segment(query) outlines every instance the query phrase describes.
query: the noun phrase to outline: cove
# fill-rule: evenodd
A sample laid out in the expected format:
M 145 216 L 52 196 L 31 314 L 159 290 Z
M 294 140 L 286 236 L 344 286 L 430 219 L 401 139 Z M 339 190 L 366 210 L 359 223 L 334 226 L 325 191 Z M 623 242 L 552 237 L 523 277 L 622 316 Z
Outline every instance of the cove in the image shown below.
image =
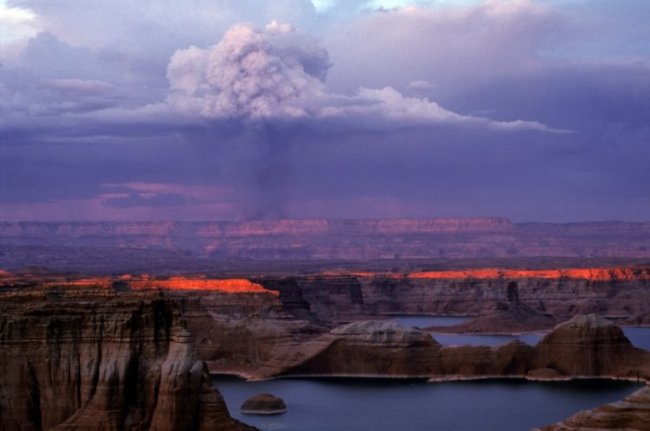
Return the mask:
M 561 420 L 578 411 L 622 399 L 642 385 L 629 382 L 598 380 L 578 380 L 566 382 L 529 382 L 522 380 L 496 380 L 428 383 L 424 380 L 362 379 L 325 378 L 321 379 L 285 379 L 249 382 L 229 377 L 213 378 L 214 385 L 224 396 L 231 415 L 264 431 L 280 430 L 293 431 L 367 430 L 380 431 L 406 430 L 473 431 L 478 430 L 489 431 L 526 430 Z M 278 416 L 262 417 L 242 415 L 238 409 L 246 398 L 261 392 L 268 392 L 283 398 L 287 405 L 288 413 Z

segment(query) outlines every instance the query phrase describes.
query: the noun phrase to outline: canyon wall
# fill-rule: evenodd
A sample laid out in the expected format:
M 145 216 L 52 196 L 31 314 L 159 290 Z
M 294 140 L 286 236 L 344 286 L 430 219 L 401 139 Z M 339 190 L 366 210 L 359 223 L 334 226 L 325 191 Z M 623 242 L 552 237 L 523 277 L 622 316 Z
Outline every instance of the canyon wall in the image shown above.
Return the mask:
M 0 267 L 15 268 L 25 264 L 50 266 L 59 269 L 74 268 L 75 258 L 89 263 L 95 255 L 120 257 L 122 265 L 130 259 L 132 265 L 149 263 L 150 269 L 152 256 L 136 250 L 150 250 L 156 252 L 158 260 L 182 262 L 185 270 L 201 266 L 201 260 L 247 259 L 275 261 L 323 261 L 332 260 L 361 261 L 391 259 L 519 258 L 526 257 L 553 256 L 588 258 L 650 258 L 650 223 L 604 222 L 600 223 L 546 224 L 515 224 L 503 218 L 441 218 L 427 219 L 328 220 L 324 219 L 230 222 L 0 222 Z M 76 256 L 71 250 L 86 249 L 84 256 Z M 111 269 L 108 261 L 102 266 L 93 261 L 98 266 Z
M 279 278 L 260 278 L 259 283 L 279 291 L 281 300 L 291 301 L 291 307 L 311 312 L 323 320 L 344 320 L 360 316 L 374 316 L 388 313 L 411 314 L 479 314 L 509 300 L 508 291 L 516 292 L 518 303 L 538 313 L 551 315 L 559 319 L 567 319 L 577 314 L 596 313 L 623 319 L 630 323 L 645 323 L 650 315 L 650 267 L 600 268 L 549 270 L 521 270 L 487 269 L 406 273 L 343 272 Z
M 181 430 L 243 430 L 252 429 L 232 419 L 220 395 L 213 390 L 206 365 L 199 358 L 191 336 L 179 312 L 178 304 L 155 293 L 117 295 L 109 291 L 87 287 L 76 289 L 53 288 L 6 289 L 0 297 L 0 430 Z
M 649 380 L 650 376 L 650 353 L 633 347 L 618 326 L 596 315 L 578 316 L 553 328 L 535 347 L 517 341 L 498 347 L 476 346 L 442 346 L 426 332 L 381 320 L 359 321 L 338 325 L 318 320 L 320 311 L 294 290 L 301 284 L 295 280 L 288 295 L 276 290 L 278 285 L 241 279 L 219 280 L 206 278 L 130 276 L 93 278 L 40 276 L 29 278 L 0 273 L 0 367 L 0 429 L 18 430 L 62 429 L 151 430 L 233 430 L 249 428 L 231 419 L 221 398 L 211 387 L 208 372 L 237 374 L 250 378 L 294 376 L 414 377 L 438 380 L 501 377 L 540 379 L 566 379 L 578 376 Z M 351 306 L 362 306 L 369 300 L 363 296 L 364 280 L 350 284 L 349 273 L 338 286 L 331 287 L 335 295 L 349 298 Z M 601 271 L 594 269 L 586 273 L 593 281 L 613 278 L 639 281 L 647 273 L 634 270 Z M 503 294 L 509 304 L 520 304 L 523 295 L 506 284 Z M 318 291 L 327 290 L 329 274 L 319 281 Z M 540 280 L 555 273 L 534 273 Z M 445 273 L 444 278 L 448 283 L 455 274 Z M 576 278 L 581 272 L 563 272 Z M 414 280 L 433 279 L 417 275 Z M 477 279 L 490 271 L 474 274 Z M 500 272 L 505 279 L 513 274 Z M 283 300 L 292 306 L 285 309 Z

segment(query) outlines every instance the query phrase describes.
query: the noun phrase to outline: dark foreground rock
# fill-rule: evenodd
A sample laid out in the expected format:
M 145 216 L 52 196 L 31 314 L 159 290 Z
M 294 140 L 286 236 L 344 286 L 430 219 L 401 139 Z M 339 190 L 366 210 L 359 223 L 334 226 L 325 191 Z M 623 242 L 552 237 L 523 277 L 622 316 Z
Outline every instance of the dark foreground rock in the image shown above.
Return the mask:
M 590 410 L 580 412 L 566 420 L 559 423 L 540 428 L 536 431 L 584 431 L 607 430 L 645 431 L 650 430 L 650 388 L 646 387 L 635 392 L 621 401 L 609 404 Z
M 111 295 L 85 292 L 66 296 L 65 292 L 49 290 L 0 295 L 0 416 L 0 429 L 8 431 L 19 430 L 177 430 L 253 430 L 231 418 L 222 398 L 212 387 L 207 368 L 198 358 L 190 334 L 186 331 L 176 303 L 156 295 Z
M 262 393 L 249 398 L 241 405 L 241 411 L 243 414 L 258 415 L 273 415 L 285 413 L 287 409 L 286 405 L 282 399 L 271 394 L 266 393 Z

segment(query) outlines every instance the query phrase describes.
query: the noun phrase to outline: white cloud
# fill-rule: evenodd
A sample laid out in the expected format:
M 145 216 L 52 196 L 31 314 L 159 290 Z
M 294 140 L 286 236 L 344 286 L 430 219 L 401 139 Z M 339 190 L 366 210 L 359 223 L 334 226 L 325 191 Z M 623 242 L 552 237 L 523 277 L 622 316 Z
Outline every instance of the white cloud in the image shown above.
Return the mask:
M 317 97 L 325 92 L 321 78 L 329 66 L 327 52 L 316 46 L 300 43 L 307 35 L 299 34 L 291 27 L 274 21 L 264 30 L 258 30 L 250 25 L 240 24 L 233 26 L 219 43 L 210 49 L 204 50 L 194 47 L 178 51 L 173 55 L 168 68 L 168 76 L 172 90 L 169 100 L 173 106 L 200 110 L 200 114 L 206 117 L 217 118 L 247 117 L 256 118 L 304 116 L 308 113 L 300 106 L 300 101 Z
M 35 21 L 36 15 L 29 9 L 24 8 L 7 6 L 4 2 L 0 2 L 0 27 L 2 30 L 0 33 L 0 44 L 15 42 L 16 40 L 29 38 L 37 33 L 37 29 L 35 25 Z
M 443 108 L 436 103 L 423 98 L 414 98 L 406 97 L 391 87 L 386 87 L 382 89 L 376 89 L 360 88 L 355 97 L 349 99 L 349 103 L 342 106 L 329 106 L 322 109 L 321 116 L 371 115 L 391 120 L 413 122 L 457 122 L 471 119 L 471 117 L 463 116 Z
M 388 121 L 394 123 L 417 125 L 447 123 L 457 123 L 503 129 L 551 130 L 539 123 L 526 121 L 501 122 L 455 113 L 425 98 L 406 97 L 394 88 L 388 86 L 380 89 L 360 88 L 353 97 L 327 91 L 324 81 L 329 65 L 329 54 L 310 37 L 288 25 L 274 21 L 263 30 L 257 29 L 251 25 L 241 24 L 233 26 L 218 44 L 208 49 L 193 47 L 177 51 L 172 57 L 167 72 L 171 90 L 166 102 L 176 111 L 211 118 L 269 119 L 320 118 L 361 119 L 360 123 Z M 418 89 L 430 88 L 431 84 L 425 81 L 415 81 L 411 87 Z
M 36 16 L 30 9 L 18 7 L 7 6 L 4 0 L 0 0 L 0 59 L 4 62 L 15 59 L 20 53 L 29 39 L 38 33 L 39 30 L 36 21 Z
M 338 1 L 336 0 L 311 0 L 311 1 L 315 8 L 318 12 L 323 12 L 331 9 L 336 6 L 336 5 Z

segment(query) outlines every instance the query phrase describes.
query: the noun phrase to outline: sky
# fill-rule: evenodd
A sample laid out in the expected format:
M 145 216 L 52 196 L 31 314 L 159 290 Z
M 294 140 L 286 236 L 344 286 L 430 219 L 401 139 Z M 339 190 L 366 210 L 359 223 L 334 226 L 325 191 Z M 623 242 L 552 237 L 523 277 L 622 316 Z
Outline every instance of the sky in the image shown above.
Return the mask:
M 240 220 L 294 218 L 407 218 L 501 216 L 517 222 L 560 222 L 602 220 L 649 221 L 650 213 L 650 2 L 646 0 L 233 0 L 0 0 L 0 220 L 82 221 L 87 220 Z

